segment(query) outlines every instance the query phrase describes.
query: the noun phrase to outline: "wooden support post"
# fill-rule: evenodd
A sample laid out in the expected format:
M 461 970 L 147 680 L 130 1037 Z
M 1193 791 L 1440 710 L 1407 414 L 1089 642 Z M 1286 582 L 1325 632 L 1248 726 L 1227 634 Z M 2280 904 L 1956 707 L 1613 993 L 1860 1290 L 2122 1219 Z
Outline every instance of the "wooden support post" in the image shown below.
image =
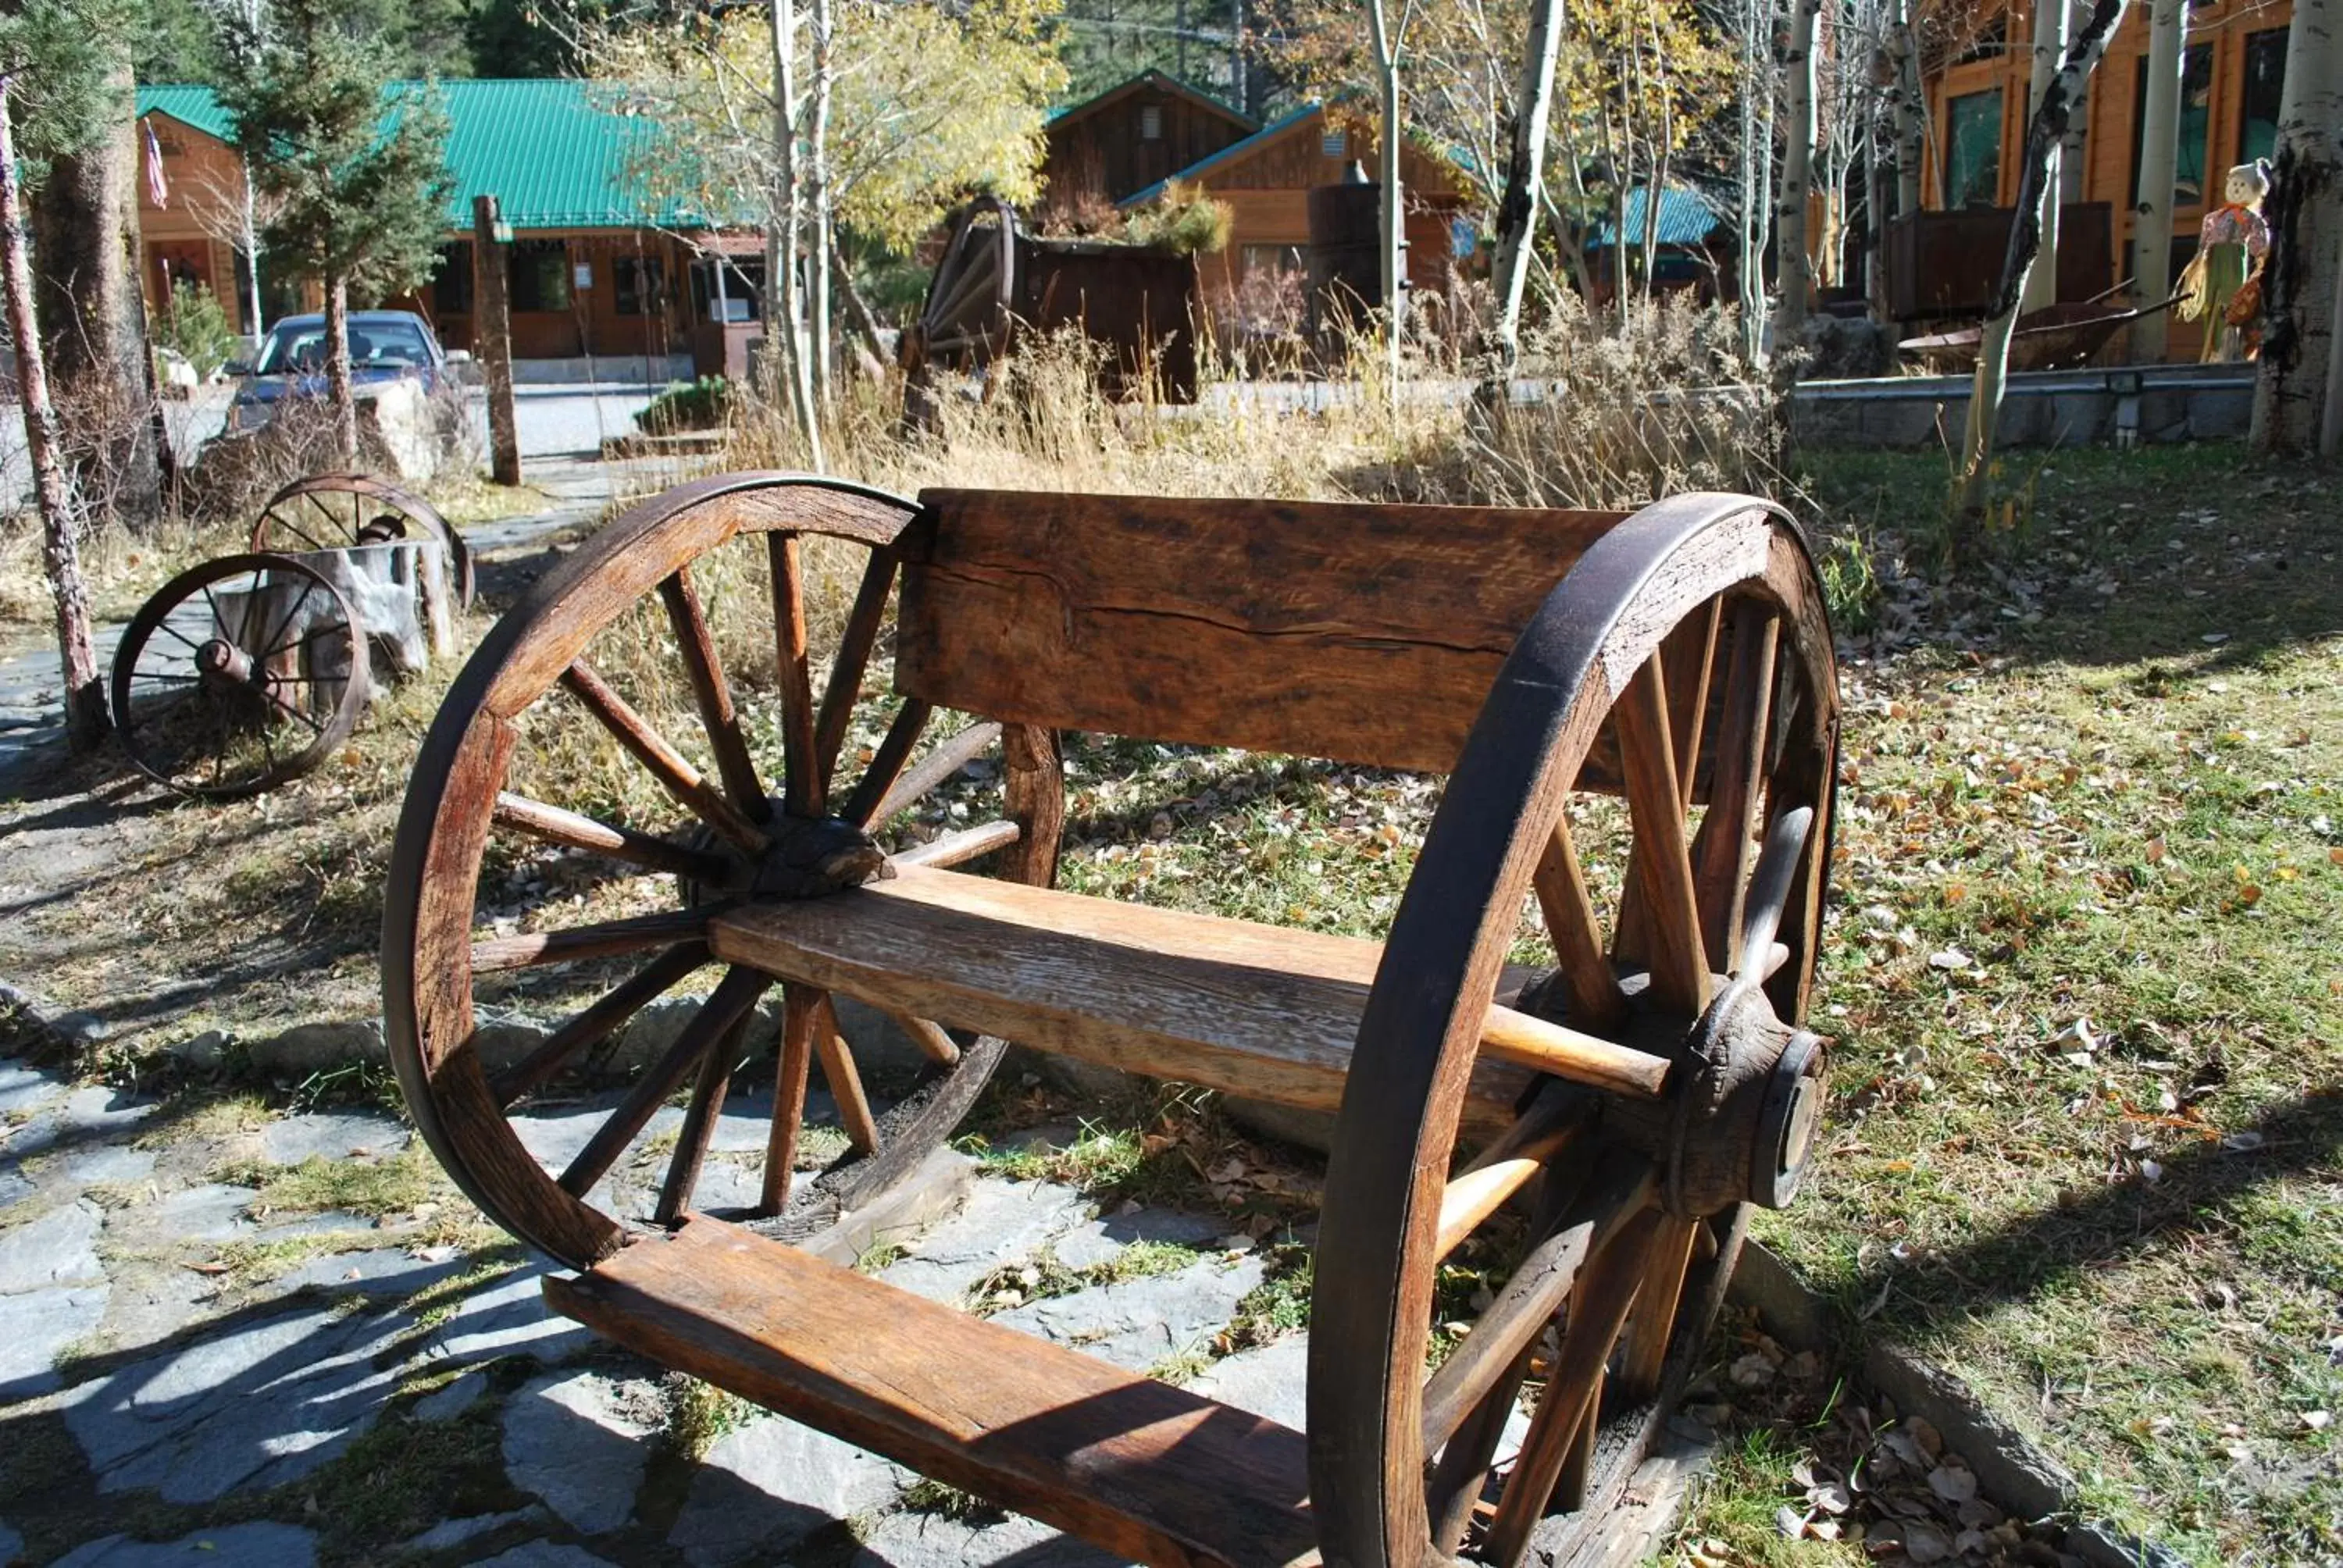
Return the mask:
M 499 198 L 485 194 L 474 196 L 474 293 L 475 355 L 484 367 L 487 381 L 493 482 L 515 487 L 521 483 L 521 465 L 515 413 L 508 296 L 508 271 L 505 244 L 498 236 Z

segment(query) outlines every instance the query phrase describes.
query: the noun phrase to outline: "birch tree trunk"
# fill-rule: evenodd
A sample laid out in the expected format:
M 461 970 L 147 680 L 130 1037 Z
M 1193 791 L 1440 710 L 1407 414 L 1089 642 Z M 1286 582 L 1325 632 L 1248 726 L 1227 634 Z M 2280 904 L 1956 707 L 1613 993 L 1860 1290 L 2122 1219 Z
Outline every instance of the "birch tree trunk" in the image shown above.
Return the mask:
M 347 278 L 330 275 L 325 281 L 325 324 L 327 332 L 328 406 L 333 418 L 337 455 L 345 465 L 356 467 L 358 452 L 358 437 L 348 333 L 348 294 Z
M 1896 70 L 1894 114 L 1897 180 L 1896 216 L 1902 216 L 1918 212 L 1923 206 L 1922 179 L 1924 158 L 1925 94 L 1921 79 L 1919 57 L 1909 0 L 1896 0 L 1889 35 Z
M 2170 292 L 2173 211 L 2177 173 L 2178 112 L 2188 18 L 2188 0 L 2147 0 L 2150 7 L 2137 199 L 2135 209 L 2132 267 L 2137 299 L 2144 305 L 2163 299 Z M 2133 361 L 2157 364 L 2167 357 L 2168 312 L 2159 312 L 2135 322 L 2129 330 Z
M 2035 266 L 2040 247 L 2039 203 L 2046 187 L 2056 196 L 2055 153 L 2087 89 L 2089 78 L 2127 10 L 2128 0 L 2094 0 L 2093 10 L 2034 108 L 2021 155 L 2021 177 L 2003 270 L 1981 338 L 1964 441 L 1964 465 L 1955 482 L 1955 551 L 1972 549 L 1986 501 L 1994 437 L 2006 382 L 2008 349 L 2029 270 Z
M 14 80 L 0 75 L 0 273 L 5 273 L 7 324 L 16 347 L 18 389 L 36 503 L 43 525 L 43 564 L 53 598 L 69 749 L 78 753 L 94 749 L 106 729 L 105 701 L 93 640 L 89 602 L 79 565 L 71 494 L 58 454 L 56 420 L 49 395 L 44 347 L 36 325 L 29 248 L 25 231 L 9 97 Z
M 1808 211 L 1815 140 L 1816 65 L 1815 50 L 1820 0 L 1793 0 L 1792 25 L 1784 66 L 1788 85 L 1784 162 L 1774 222 L 1781 297 L 1775 316 L 1778 331 L 1785 338 L 1795 337 L 1806 319 L 1813 284 L 1813 269 L 1808 243 Z
M 830 185 L 828 138 L 833 82 L 834 0 L 814 0 L 813 86 L 809 143 L 811 230 L 811 253 L 808 264 L 809 318 L 809 348 L 812 400 L 818 414 L 830 409 L 832 400 L 833 311 L 831 295 L 831 256 L 835 242 L 833 197 Z
M 798 101 L 794 53 L 796 17 L 794 0 L 770 0 L 769 15 L 773 62 L 773 148 L 776 183 L 771 226 L 767 237 L 766 339 L 769 377 L 798 425 L 814 470 L 824 468 L 820 420 L 799 333 L 803 314 L 798 271 L 799 243 L 803 226 L 803 191 L 796 144 Z
M 1554 73 L 1560 36 L 1561 0 L 1533 0 L 1515 102 L 1504 190 L 1497 212 L 1497 244 L 1493 275 L 1498 310 L 1495 330 L 1500 392 L 1518 359 L 1520 315 L 1535 228 L 1537 201 L 1544 186 L 1544 151 L 1550 129 Z
M 1379 146 L 1382 193 L 1380 250 L 1380 280 L 1386 314 L 1386 365 L 1389 396 L 1395 408 L 1399 397 L 1402 338 L 1405 323 L 1406 273 L 1403 189 L 1401 176 L 1402 118 L 1400 65 L 1409 9 L 1404 1 L 1395 25 L 1386 15 L 1387 0 L 1370 0 L 1369 17 L 1381 98 Z
M 1740 114 L 1741 156 L 1740 172 L 1739 295 L 1745 357 L 1754 365 L 1763 362 L 1767 314 L 1765 262 L 1766 216 L 1771 207 L 1773 186 L 1772 148 L 1775 80 L 1770 49 L 1772 0 L 1745 0 L 1742 17 L 1744 43 Z
M 2251 431 L 2252 447 L 2258 453 L 2310 453 L 2335 425 L 2334 403 L 2343 393 L 2331 380 L 2332 367 L 2341 357 L 2334 347 L 2343 271 L 2343 0 L 2295 0 L 2273 165 L 2273 187 L 2264 207 L 2270 228 L 2270 246 L 2263 276 L 2262 345 Z
M 2028 271 L 2020 307 L 2021 313 L 2048 307 L 2056 301 L 2058 235 L 2063 186 L 2064 135 L 2048 148 L 2049 167 L 2033 216 L 2040 236 L 2037 263 Z M 2038 108 L 2064 55 L 2067 30 L 2066 0 L 2034 0 L 2034 23 L 2028 113 Z

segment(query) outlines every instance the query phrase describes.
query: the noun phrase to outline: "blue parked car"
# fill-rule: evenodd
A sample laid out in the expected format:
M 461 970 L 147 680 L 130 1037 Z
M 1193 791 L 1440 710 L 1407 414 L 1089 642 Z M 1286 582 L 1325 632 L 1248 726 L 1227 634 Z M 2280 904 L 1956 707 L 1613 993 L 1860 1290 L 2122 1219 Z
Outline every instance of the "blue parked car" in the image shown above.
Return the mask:
M 267 425 L 280 401 L 289 397 L 322 399 L 327 395 L 326 325 L 322 313 L 284 317 L 269 330 L 230 406 L 228 429 L 249 430 Z M 454 366 L 468 361 L 469 355 L 444 350 L 428 324 L 411 311 L 351 311 L 348 320 L 353 387 L 363 398 L 367 387 L 403 378 L 416 379 L 427 395 L 455 380 Z

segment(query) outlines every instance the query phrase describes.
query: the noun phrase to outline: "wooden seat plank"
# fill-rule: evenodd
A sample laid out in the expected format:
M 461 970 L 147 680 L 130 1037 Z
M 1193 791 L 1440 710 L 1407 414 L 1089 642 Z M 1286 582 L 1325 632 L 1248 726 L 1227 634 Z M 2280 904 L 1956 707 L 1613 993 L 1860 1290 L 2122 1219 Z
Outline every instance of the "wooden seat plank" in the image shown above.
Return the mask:
M 1364 1001 L 1383 953 L 1379 942 L 1107 900 L 943 870 L 906 866 L 895 878 L 815 900 L 751 905 L 717 917 L 708 939 L 719 959 L 848 994 L 877 1005 L 1108 1065 L 1311 1110 L 1337 1111 Z M 1474 1068 L 1466 1120 L 1481 1131 L 1504 1125 L 1531 1076 L 1523 1069 L 1485 1058 Z M 1515 973 L 1500 993 L 1504 1000 L 1523 978 Z
M 580 1277 L 548 1277 L 543 1291 L 552 1309 L 649 1358 L 1141 1562 L 1168 1568 L 1243 1568 L 1316 1563 L 1302 1435 L 1276 1423 L 916 1296 L 737 1227 L 695 1214 L 673 1236 L 643 1238 Z

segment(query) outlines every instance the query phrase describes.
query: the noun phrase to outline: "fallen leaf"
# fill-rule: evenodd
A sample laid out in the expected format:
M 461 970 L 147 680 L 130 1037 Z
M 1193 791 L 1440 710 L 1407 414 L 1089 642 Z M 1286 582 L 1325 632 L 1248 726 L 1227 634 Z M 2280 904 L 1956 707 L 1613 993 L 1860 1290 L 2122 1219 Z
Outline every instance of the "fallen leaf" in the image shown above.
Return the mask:
M 1956 1504 L 1975 1498 L 1978 1487 L 1975 1474 L 1966 1467 L 1947 1464 L 1939 1466 L 1929 1473 L 1927 1479 L 1930 1488 L 1937 1496 Z
M 209 1276 L 224 1274 L 229 1271 L 229 1265 L 213 1261 L 188 1261 L 183 1263 L 183 1267 L 192 1271 Z
M 2245 1131 L 2224 1135 L 2220 1141 L 2223 1148 L 2235 1151 L 2250 1151 L 2258 1150 L 2264 1146 L 2266 1140 L 2262 1133 L 2253 1131 Z
M 1948 948 L 1931 954 L 1927 960 L 1930 967 L 1946 970 L 1963 970 L 1970 967 L 1973 960 L 1966 953 L 1956 948 Z

